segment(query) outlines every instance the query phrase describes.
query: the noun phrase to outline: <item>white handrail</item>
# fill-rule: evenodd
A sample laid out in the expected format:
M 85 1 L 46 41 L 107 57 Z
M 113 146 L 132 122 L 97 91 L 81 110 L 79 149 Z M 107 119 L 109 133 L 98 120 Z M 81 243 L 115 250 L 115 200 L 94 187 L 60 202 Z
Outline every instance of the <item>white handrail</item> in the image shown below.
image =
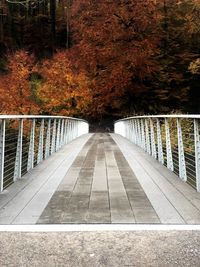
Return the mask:
M 160 163 L 165 165 L 169 170 L 173 171 L 184 181 L 189 183 L 199 191 L 200 191 L 200 139 L 199 128 L 200 114 L 182 114 L 174 115 L 153 115 L 135 116 L 122 119 L 115 122 L 114 127 L 115 133 L 123 136 L 135 144 L 143 149 L 149 154 L 158 160 Z
M 83 121 L 87 123 L 87 121 L 85 120 L 73 117 L 61 116 L 57 116 L 41 115 L 0 115 L 0 119 L 67 119 L 74 120 Z
M 153 118 L 180 118 L 195 119 L 200 119 L 200 115 L 198 114 L 176 114 L 178 115 L 173 114 L 171 115 L 150 115 L 134 116 L 125 118 L 117 120 L 116 122 L 115 120 L 115 123 L 119 121 L 123 121 L 131 119 Z
M 27 172 L 34 168 L 38 164 L 60 149 L 66 144 L 76 138 L 89 132 L 89 125 L 87 121 L 81 119 L 63 116 L 28 115 L 0 115 L 0 192 L 2 192 L 6 186 L 19 179 Z M 17 122 L 17 128 L 15 127 Z

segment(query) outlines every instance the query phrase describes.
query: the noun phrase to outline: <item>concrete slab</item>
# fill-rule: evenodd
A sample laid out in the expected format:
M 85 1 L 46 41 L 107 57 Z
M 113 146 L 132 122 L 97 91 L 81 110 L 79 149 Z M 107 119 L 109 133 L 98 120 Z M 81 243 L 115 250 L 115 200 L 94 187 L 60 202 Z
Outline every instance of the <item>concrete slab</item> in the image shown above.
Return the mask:
M 73 141 L 67 145 L 59 151 L 40 164 L 29 173 L 24 176 L 23 179 L 18 181 L 8 188 L 3 194 L 4 196 L 2 200 L 0 198 L 0 224 L 25 224 L 29 223 L 32 224 L 36 223 L 36 222 L 55 191 L 59 184 L 61 182 L 72 163 L 76 158 L 79 152 L 90 137 L 92 135 L 85 135 Z
M 16 190 L 12 186 L 11 195 L 7 194 L 0 195 L 0 223 L 25 224 L 29 223 L 48 224 L 107 223 L 122 223 L 157 224 L 161 223 L 168 224 L 181 224 L 190 223 L 195 224 L 200 222 L 200 198 L 198 193 L 190 190 L 189 186 L 176 179 L 178 177 L 170 176 L 166 170 L 160 173 L 161 168 L 156 164 L 154 165 L 151 157 L 132 144 L 127 140 L 117 135 L 101 134 L 87 135 L 82 139 L 77 140 L 67 148 L 67 152 L 64 150 L 60 151 L 54 158 L 49 158 L 49 166 L 46 161 L 43 167 L 37 168 L 36 172 L 30 172 L 30 182 L 27 181 L 16 183 Z M 74 143 L 79 147 L 74 149 Z M 71 153 L 68 152 L 71 147 Z
M 124 266 L 139 267 L 163 267 L 182 266 L 198 267 L 200 260 L 200 248 L 199 244 L 200 236 L 200 231 L 154 231 L 106 232 L 91 232 L 45 233 L 47 232 L 39 233 L 0 233 L 0 267 L 12 266 L 16 267 L 27 266 L 35 266 L 46 267 L 63 266 L 72 267 L 76 266 L 85 267 L 91 266 L 100 267 L 120 267 Z

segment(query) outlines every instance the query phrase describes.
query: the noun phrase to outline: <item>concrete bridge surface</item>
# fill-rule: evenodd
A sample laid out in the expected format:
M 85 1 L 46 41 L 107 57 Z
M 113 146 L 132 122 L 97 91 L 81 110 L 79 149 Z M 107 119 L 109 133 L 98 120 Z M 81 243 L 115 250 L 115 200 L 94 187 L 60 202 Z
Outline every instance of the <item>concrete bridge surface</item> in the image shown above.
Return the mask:
M 49 158 L 38 165 L 29 173 L 5 190 L 0 196 L 0 224 L 119 224 L 123 223 L 130 224 L 200 224 L 200 194 L 188 185 L 180 180 L 176 175 L 160 164 L 146 153 L 126 139 L 116 134 L 100 133 L 94 134 L 87 134 L 80 137 L 71 142 Z

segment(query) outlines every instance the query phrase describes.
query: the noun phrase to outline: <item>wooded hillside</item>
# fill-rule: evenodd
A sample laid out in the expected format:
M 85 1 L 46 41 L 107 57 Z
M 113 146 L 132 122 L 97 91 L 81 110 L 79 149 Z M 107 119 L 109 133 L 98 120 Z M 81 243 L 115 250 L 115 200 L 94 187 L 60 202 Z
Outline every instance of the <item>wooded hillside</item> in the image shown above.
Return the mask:
M 200 89 L 200 0 L 194 0 L 92 0 L 1 0 L 0 9 L 0 112 L 12 114 L 59 114 L 98 119 L 109 117 L 119 117 L 136 114 L 147 113 L 166 113 L 177 112 L 200 113 Z

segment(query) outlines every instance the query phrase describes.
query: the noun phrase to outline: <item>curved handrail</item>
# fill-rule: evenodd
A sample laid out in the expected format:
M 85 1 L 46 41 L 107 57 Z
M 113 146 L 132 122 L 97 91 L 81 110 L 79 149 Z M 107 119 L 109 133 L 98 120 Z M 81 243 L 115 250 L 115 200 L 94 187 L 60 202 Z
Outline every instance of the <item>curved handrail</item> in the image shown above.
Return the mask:
M 57 116 L 41 115 L 0 115 L 0 119 L 69 119 L 73 120 L 82 121 L 87 123 L 87 121 L 86 120 L 73 117 L 63 116 Z
M 143 115 L 128 117 L 115 121 L 115 123 L 121 121 L 125 121 L 130 119 L 134 119 L 151 118 L 179 118 L 196 119 L 200 119 L 200 114 L 174 114 L 170 115 Z
M 200 135 L 199 130 L 200 114 L 173 114 L 169 115 L 148 115 L 128 117 L 115 121 L 115 133 L 120 134 L 142 148 L 149 154 L 170 170 L 176 172 L 183 181 L 188 182 L 200 192 Z
M 0 192 L 11 183 L 19 179 L 27 172 L 34 168 L 38 164 L 60 149 L 66 144 L 78 137 L 89 132 L 89 125 L 87 121 L 82 119 L 64 116 L 34 115 L 7 115 L 2 114 L 0 117 Z

